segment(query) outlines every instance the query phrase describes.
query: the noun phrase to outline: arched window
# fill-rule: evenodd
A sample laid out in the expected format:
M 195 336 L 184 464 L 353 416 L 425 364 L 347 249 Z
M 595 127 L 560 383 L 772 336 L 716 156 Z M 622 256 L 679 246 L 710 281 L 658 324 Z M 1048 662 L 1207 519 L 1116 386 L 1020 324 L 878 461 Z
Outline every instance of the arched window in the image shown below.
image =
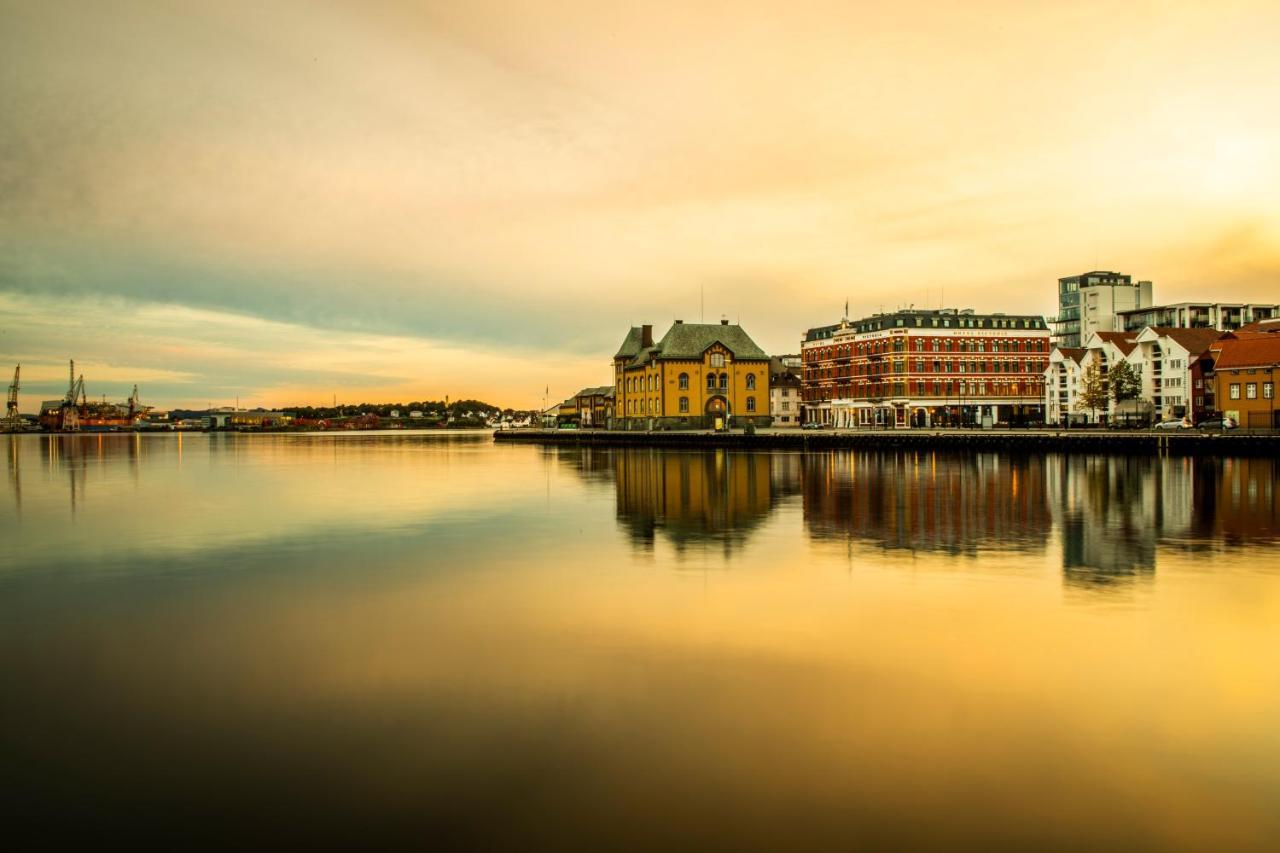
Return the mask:
M 707 390 L 714 390 L 716 382 L 716 374 L 712 373 L 708 373 L 706 379 Z
M 686 373 L 680 373 L 678 379 L 678 386 L 680 390 L 687 390 L 689 387 L 689 375 Z
M 685 396 L 679 397 L 679 413 L 689 413 L 689 398 Z
M 728 376 L 725 372 L 719 375 L 719 388 L 722 390 L 727 390 L 728 386 Z
M 753 396 L 748 396 L 746 399 L 746 411 L 751 412 L 756 412 L 756 398 Z
M 746 390 L 756 390 L 756 378 L 755 374 L 747 374 L 746 379 Z
M 712 367 L 723 367 L 725 364 L 725 357 L 723 353 L 713 353 L 710 358 L 710 363 Z

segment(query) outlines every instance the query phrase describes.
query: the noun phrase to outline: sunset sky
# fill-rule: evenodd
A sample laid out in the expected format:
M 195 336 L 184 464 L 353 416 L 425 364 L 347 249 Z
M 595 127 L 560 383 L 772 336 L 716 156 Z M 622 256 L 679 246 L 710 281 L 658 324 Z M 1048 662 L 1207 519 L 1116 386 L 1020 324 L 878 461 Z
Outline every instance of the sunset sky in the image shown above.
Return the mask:
M 0 372 L 23 362 L 25 412 L 65 391 L 67 358 L 82 367 L 90 395 L 121 399 L 136 381 L 146 402 L 163 406 L 345 402 L 475 397 L 519 407 L 610 381 L 608 361 L 629 325 L 699 319 L 737 319 L 768 352 L 795 352 L 804 328 L 838 320 L 846 298 L 855 316 L 911 303 L 1052 314 L 1056 278 L 1098 267 L 1153 280 L 1158 302 L 1200 299 L 1280 301 L 1280 11 L 1272 2 L 517 3 L 513 2 L 0 2 Z

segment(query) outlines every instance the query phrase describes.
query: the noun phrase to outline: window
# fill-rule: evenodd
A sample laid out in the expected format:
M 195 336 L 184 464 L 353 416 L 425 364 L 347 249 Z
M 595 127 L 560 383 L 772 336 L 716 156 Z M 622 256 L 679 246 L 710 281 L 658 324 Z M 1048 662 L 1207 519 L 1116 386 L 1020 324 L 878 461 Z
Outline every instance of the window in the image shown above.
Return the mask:
M 725 356 L 721 353 L 713 353 L 710 357 L 710 365 L 713 367 L 720 368 L 725 366 Z
M 781 411 L 790 411 L 790 402 L 784 400 L 781 404 Z
M 728 375 L 724 373 L 719 374 L 719 386 L 720 390 L 727 390 L 728 386 Z
M 714 390 L 716 382 L 716 375 L 713 373 L 708 373 L 706 379 L 706 385 L 708 390 Z
M 1257 399 L 1257 382 L 1251 382 L 1246 384 L 1246 399 Z
M 689 412 L 689 398 L 685 396 L 679 397 L 679 412 L 683 414 Z
M 745 383 L 747 390 L 756 390 L 756 378 L 755 374 L 747 374 Z
M 686 373 L 680 373 L 678 379 L 678 386 L 680 390 L 687 390 L 689 387 L 689 375 Z
M 1229 387 L 1229 399 L 1236 400 L 1240 399 L 1240 387 L 1239 383 L 1231 383 Z
M 1263 398 L 1268 400 L 1273 398 L 1274 394 L 1274 386 L 1272 382 L 1265 382 L 1263 385 Z
M 746 410 L 749 412 L 756 412 L 756 400 L 754 396 L 749 396 L 746 400 Z

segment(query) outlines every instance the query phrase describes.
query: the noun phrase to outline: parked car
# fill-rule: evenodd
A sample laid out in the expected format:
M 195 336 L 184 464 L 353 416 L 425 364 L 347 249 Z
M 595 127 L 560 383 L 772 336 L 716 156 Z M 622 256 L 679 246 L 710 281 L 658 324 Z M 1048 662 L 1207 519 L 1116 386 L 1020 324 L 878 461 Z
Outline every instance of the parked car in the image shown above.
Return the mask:
M 1216 417 L 1203 420 L 1196 425 L 1196 429 L 1211 431 L 1215 430 L 1222 431 L 1230 430 L 1236 428 L 1237 424 L 1234 419 L 1227 417 Z
M 1192 428 L 1192 424 L 1189 418 L 1183 418 L 1160 422 L 1153 425 L 1152 429 L 1161 431 L 1170 430 L 1179 430 Z
M 805 430 L 814 430 L 822 428 L 822 425 L 817 422 L 810 421 L 803 424 L 801 428 Z

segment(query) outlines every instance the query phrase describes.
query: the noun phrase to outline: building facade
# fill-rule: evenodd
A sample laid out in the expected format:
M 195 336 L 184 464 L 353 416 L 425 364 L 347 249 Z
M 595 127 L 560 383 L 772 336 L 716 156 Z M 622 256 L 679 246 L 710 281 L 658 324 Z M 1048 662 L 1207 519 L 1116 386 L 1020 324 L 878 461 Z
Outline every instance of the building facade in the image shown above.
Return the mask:
M 613 416 L 614 406 L 614 386 L 586 387 L 556 407 L 555 426 L 570 424 L 586 428 L 605 428 Z
M 1280 410 L 1276 402 L 1277 382 L 1280 377 L 1280 333 L 1255 333 L 1240 337 L 1226 336 L 1216 348 L 1217 359 L 1214 370 L 1218 407 L 1222 414 L 1235 420 L 1239 426 L 1246 428 L 1280 428 Z
M 1096 270 L 1078 275 L 1060 278 L 1058 282 L 1058 315 L 1050 321 L 1053 327 L 1053 343 L 1059 347 L 1080 348 L 1091 334 L 1099 331 L 1108 332 L 1121 330 L 1119 316 L 1121 312 L 1144 308 L 1152 304 L 1152 283 L 1148 281 L 1133 282 L 1131 276 L 1117 272 Z
M 677 429 L 764 426 L 770 425 L 770 359 L 740 326 L 724 320 L 717 324 L 690 324 L 677 320 L 660 341 L 654 341 L 652 326 L 631 327 L 614 358 L 615 405 L 612 429 Z
M 1042 316 L 979 314 L 967 309 L 907 310 L 810 329 L 802 343 L 804 405 L 806 421 L 841 428 L 903 428 L 941 426 L 1011 425 L 1040 422 L 1044 416 L 1044 379 L 1050 351 L 1048 328 Z
M 1137 347 L 1130 359 L 1140 368 L 1142 385 L 1141 398 L 1150 402 L 1153 421 L 1187 418 L 1196 421 L 1216 409 L 1216 394 L 1213 385 L 1214 362 L 1211 348 L 1222 335 L 1217 330 L 1161 327 L 1149 327 L 1136 334 Z
M 1199 419 L 1215 408 L 1212 347 L 1221 334 L 1215 330 L 1154 327 L 1136 332 L 1094 332 L 1082 348 L 1058 348 L 1050 355 L 1045 384 L 1047 423 L 1060 426 L 1111 423 L 1118 419 L 1137 418 L 1144 421 L 1157 421 L 1181 418 Z M 1139 379 L 1140 389 L 1136 399 L 1118 405 L 1110 393 L 1109 373 L 1121 362 L 1127 362 Z M 1098 408 L 1083 409 L 1077 404 L 1085 395 L 1086 377 L 1090 368 L 1097 368 L 1100 385 L 1107 398 Z
M 802 396 L 802 358 L 798 355 L 771 358 L 770 373 L 770 412 L 773 426 L 779 428 L 798 428 L 803 423 L 804 411 Z
M 1121 331 L 1139 331 L 1148 327 L 1215 329 L 1219 331 L 1232 331 L 1247 325 L 1274 318 L 1280 317 L 1280 305 L 1261 303 L 1203 303 L 1183 302 L 1169 305 L 1148 307 L 1118 312 Z

